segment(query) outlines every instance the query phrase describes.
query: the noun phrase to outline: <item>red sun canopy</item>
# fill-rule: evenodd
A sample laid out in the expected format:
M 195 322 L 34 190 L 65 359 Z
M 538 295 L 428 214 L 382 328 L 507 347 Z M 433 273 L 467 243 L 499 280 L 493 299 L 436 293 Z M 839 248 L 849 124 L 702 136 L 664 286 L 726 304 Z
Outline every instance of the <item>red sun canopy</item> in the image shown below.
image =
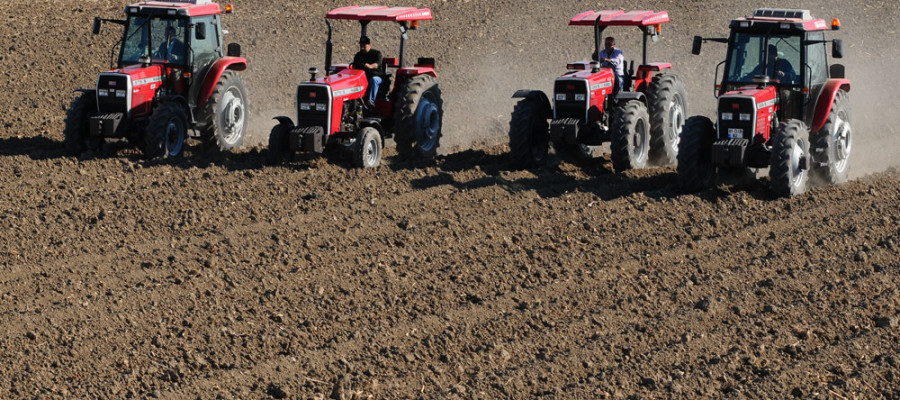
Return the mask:
M 431 10 L 426 8 L 421 9 L 413 7 L 397 7 L 375 6 L 349 6 L 332 10 L 326 16 L 327 19 L 361 20 L 374 21 L 388 21 L 393 22 L 410 21 L 433 20 Z
M 599 17 L 599 26 L 650 26 L 670 22 L 667 10 L 658 12 L 647 10 L 636 10 L 627 12 L 620 10 L 609 10 L 595 11 L 591 10 L 578 14 L 570 21 L 569 25 L 582 26 L 593 26 Z

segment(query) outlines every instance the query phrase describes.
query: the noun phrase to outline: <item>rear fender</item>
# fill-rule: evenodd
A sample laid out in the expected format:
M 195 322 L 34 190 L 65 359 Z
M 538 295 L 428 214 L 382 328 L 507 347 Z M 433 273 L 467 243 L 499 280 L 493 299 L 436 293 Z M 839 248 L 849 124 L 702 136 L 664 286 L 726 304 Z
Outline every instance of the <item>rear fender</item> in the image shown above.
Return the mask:
M 850 81 L 847 79 L 829 79 L 826 83 L 817 101 L 813 120 L 811 132 L 815 133 L 820 131 L 823 127 L 831 110 L 835 98 L 839 90 L 850 91 Z
M 513 94 L 512 98 L 520 98 L 539 101 L 545 107 L 546 115 L 550 116 L 554 115 L 552 107 L 549 99 L 547 95 L 543 92 L 539 90 L 526 89 L 522 89 L 517 91 Z
M 644 92 L 648 89 L 653 77 L 653 73 L 662 71 L 673 68 L 671 63 L 649 63 L 651 64 L 639 65 L 634 81 L 634 87 L 636 92 Z
M 225 70 L 244 71 L 247 67 L 247 63 L 246 59 L 239 57 L 222 57 L 213 64 L 210 68 L 201 87 L 198 97 L 198 107 L 201 108 L 205 106 L 213 92 L 221 76 Z
M 422 66 L 424 67 L 402 68 L 398 69 L 396 73 L 397 76 L 407 76 L 428 75 L 432 76 L 436 78 L 437 76 L 435 69 L 432 67 Z

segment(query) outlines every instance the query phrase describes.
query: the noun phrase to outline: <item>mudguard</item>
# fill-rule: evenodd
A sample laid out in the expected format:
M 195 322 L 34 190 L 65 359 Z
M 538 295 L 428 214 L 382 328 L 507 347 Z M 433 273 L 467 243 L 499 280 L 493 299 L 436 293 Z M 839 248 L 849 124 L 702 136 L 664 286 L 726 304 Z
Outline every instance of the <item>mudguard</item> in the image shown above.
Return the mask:
M 647 103 L 644 93 L 638 92 L 627 92 L 623 91 L 618 93 L 615 98 L 617 103 L 626 102 L 632 100 L 638 100 L 646 105 Z
M 293 122 L 292 122 L 291 118 L 284 116 L 277 116 L 272 119 L 278 120 L 279 124 L 285 124 L 290 126 L 294 126 Z
M 228 69 L 238 71 L 244 71 L 247 67 L 247 59 L 239 57 L 222 57 L 213 64 L 210 68 L 201 87 L 198 97 L 198 107 L 201 108 L 205 106 L 213 92 L 223 72 Z
M 554 115 L 552 107 L 548 97 L 545 93 L 539 90 L 526 89 L 522 89 L 517 91 L 513 94 L 512 98 L 521 98 L 540 101 L 545 107 L 546 115 L 550 116 Z
M 818 133 L 823 127 L 831 110 L 835 98 L 837 94 L 838 90 L 850 91 L 850 81 L 847 79 L 829 79 L 823 88 L 815 108 L 814 117 L 811 126 L 812 128 L 811 133 Z

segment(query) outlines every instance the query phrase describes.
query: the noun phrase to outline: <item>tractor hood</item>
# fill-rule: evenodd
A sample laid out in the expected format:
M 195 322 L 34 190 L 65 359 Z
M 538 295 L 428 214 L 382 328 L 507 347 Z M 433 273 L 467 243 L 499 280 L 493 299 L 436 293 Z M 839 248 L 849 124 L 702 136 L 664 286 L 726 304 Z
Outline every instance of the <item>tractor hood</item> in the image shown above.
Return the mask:
M 154 96 L 163 83 L 163 77 L 164 65 L 152 65 L 145 67 L 141 65 L 135 65 L 116 69 L 100 74 L 97 84 L 97 100 L 100 112 L 122 113 L 130 117 L 141 117 L 149 114 Z
M 339 69 L 337 72 L 331 75 L 317 79 L 313 82 L 330 86 L 335 100 L 339 99 L 346 100 L 362 98 L 364 96 L 368 82 L 364 71 L 348 68 Z

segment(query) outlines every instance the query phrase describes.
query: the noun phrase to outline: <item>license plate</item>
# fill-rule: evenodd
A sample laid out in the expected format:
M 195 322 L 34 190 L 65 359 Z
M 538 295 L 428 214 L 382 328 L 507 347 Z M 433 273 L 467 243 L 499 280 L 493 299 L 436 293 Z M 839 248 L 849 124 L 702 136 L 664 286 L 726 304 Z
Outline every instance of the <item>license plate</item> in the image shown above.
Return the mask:
M 728 128 L 728 137 L 731 138 L 738 139 L 743 138 L 743 129 L 734 128 L 730 128 L 729 130 Z

